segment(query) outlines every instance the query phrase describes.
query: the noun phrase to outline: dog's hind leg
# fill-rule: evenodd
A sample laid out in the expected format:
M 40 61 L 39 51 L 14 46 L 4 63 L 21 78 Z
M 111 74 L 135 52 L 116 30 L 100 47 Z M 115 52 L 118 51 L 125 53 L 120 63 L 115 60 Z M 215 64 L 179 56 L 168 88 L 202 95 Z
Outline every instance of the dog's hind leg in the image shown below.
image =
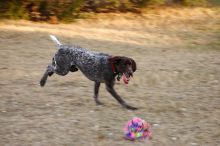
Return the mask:
M 43 76 L 40 81 L 40 86 L 42 86 L 42 88 L 45 84 L 47 80 L 48 76 L 52 76 L 54 73 L 54 68 L 51 64 L 49 65 L 48 66 Z

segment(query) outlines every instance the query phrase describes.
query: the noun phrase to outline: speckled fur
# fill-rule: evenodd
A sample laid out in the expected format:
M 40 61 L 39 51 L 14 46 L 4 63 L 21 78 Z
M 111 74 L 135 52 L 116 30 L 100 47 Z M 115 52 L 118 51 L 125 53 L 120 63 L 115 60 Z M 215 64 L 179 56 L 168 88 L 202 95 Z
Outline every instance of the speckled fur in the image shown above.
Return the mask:
M 56 53 L 53 60 L 54 64 L 55 72 L 60 75 L 65 75 L 69 72 L 71 67 L 74 67 L 78 69 L 89 79 L 93 81 L 100 82 L 104 82 L 104 70 L 106 70 L 110 71 L 111 69 L 108 60 L 111 56 L 110 56 L 106 54 L 94 52 L 89 51 L 78 46 L 70 46 L 62 45 L 58 51 Z
M 52 60 L 52 63 L 48 65 L 48 66 L 43 76 L 40 81 L 40 85 L 43 86 L 45 85 L 48 76 L 52 76 L 55 73 L 64 76 L 70 72 L 74 72 L 79 70 L 89 79 L 95 82 L 94 93 L 94 98 L 97 105 L 100 105 L 101 103 L 98 99 L 98 95 L 100 84 L 101 83 L 105 83 L 107 91 L 119 102 L 122 106 L 133 110 L 138 108 L 136 108 L 131 106 L 125 103 L 125 101 L 121 99 L 121 98 L 115 91 L 113 87 L 115 82 L 115 77 L 124 73 L 124 71 L 119 71 L 122 69 L 128 72 L 132 75 L 133 73 L 136 69 L 136 64 L 134 60 L 130 58 L 117 56 L 117 57 L 112 60 L 115 61 L 120 60 L 121 62 L 125 61 L 130 62 L 134 62 L 133 64 L 135 65 L 135 70 L 128 66 L 128 69 L 125 67 L 121 67 L 115 71 L 112 70 L 112 66 L 111 61 L 113 57 L 107 54 L 94 52 L 88 50 L 77 46 L 62 45 L 56 38 L 57 37 L 53 36 L 52 40 L 56 42 L 58 45 L 58 50 L 55 54 Z

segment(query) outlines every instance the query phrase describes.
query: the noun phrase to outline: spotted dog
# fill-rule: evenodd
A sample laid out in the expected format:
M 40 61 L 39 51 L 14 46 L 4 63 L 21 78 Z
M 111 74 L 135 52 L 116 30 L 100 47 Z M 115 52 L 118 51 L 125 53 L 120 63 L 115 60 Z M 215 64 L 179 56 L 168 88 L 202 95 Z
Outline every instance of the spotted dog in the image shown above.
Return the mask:
M 119 81 L 121 77 L 125 84 L 128 84 L 130 78 L 136 70 L 136 64 L 134 60 L 130 58 L 122 56 L 112 56 L 107 54 L 94 52 L 88 50 L 77 46 L 64 45 L 60 43 L 60 41 L 54 36 L 50 35 L 51 39 L 57 44 L 58 50 L 52 59 L 52 63 L 48 65 L 48 66 L 43 76 L 40 81 L 40 85 L 43 87 L 47 80 L 48 76 L 52 76 L 55 73 L 59 75 L 64 76 L 71 72 L 75 72 L 79 70 L 86 76 L 89 80 L 94 81 L 94 98 L 97 105 L 103 104 L 98 99 L 99 88 L 101 83 L 105 83 L 107 91 L 124 107 L 128 109 L 134 110 L 138 108 L 129 105 L 120 97 L 114 89 L 115 79 Z

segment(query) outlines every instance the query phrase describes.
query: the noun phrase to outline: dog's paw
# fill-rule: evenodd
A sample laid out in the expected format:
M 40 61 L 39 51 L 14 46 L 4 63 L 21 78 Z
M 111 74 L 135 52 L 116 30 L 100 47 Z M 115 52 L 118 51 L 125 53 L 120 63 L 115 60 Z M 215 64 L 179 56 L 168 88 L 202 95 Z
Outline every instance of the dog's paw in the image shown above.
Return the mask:
M 45 84 L 45 81 L 43 80 L 41 80 L 39 84 L 42 88 Z
M 43 76 L 39 83 L 42 88 L 46 83 L 47 77 L 48 76 Z

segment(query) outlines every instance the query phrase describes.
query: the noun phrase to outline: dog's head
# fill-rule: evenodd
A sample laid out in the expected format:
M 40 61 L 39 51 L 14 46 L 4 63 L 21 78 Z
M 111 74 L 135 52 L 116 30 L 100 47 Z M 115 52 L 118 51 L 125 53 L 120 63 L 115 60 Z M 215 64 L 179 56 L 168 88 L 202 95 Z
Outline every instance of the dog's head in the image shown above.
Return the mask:
M 121 75 L 123 80 L 125 84 L 129 84 L 128 83 L 130 79 L 130 77 L 132 77 L 134 72 L 136 71 L 136 62 L 132 59 L 127 57 L 119 56 L 113 56 L 115 57 L 111 57 L 110 60 L 113 70 L 114 70 L 120 74 Z

